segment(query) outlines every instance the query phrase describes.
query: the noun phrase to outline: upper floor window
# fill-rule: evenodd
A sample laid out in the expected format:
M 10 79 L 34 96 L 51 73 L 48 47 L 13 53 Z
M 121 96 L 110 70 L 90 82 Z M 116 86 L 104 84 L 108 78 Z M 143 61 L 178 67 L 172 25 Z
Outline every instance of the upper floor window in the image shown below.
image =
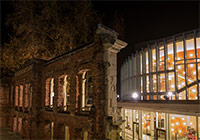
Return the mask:
M 49 106 L 49 107 L 53 108 L 53 104 L 54 94 L 54 78 L 50 78 L 46 80 L 46 93 L 45 102 L 45 106 Z
M 81 107 L 82 111 L 90 111 L 90 108 L 92 104 L 92 99 L 89 93 L 91 93 L 92 86 L 91 82 L 92 82 L 91 72 L 88 70 L 84 70 L 80 72 L 79 71 L 78 82 L 79 88 L 78 92 L 79 90 L 79 95 L 81 98 Z

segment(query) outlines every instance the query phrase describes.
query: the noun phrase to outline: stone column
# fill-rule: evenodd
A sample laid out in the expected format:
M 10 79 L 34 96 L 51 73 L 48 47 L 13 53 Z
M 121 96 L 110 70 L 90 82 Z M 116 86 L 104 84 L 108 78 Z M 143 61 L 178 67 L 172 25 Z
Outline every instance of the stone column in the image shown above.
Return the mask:
M 116 139 L 117 136 L 113 136 L 113 132 L 116 135 L 117 135 L 116 130 L 117 132 L 116 125 L 115 127 L 117 120 L 118 116 L 116 116 L 117 112 L 117 93 L 116 89 L 117 77 L 117 54 L 122 48 L 126 47 L 127 43 L 124 42 L 118 39 L 117 40 L 118 33 L 102 25 L 98 25 L 98 28 L 96 34 L 99 35 L 101 42 L 102 40 L 104 54 L 103 57 L 105 58 L 103 58 L 105 69 L 105 76 L 104 74 L 105 79 L 104 84 L 105 82 L 105 97 L 106 103 L 105 107 L 106 117 L 109 118 L 107 122 L 106 121 L 106 125 L 110 125 L 112 126 L 110 127 L 105 127 L 108 128 L 116 128 L 113 130 L 106 130 L 108 133 L 108 131 L 112 133 L 112 134 L 109 135 L 112 136 L 108 139 Z

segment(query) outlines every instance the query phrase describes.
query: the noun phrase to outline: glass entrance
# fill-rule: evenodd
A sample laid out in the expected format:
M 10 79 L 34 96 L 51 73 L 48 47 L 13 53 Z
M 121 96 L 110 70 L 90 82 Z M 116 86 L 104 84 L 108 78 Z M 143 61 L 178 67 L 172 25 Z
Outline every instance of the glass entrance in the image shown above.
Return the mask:
M 139 123 L 135 122 L 133 122 L 133 140 L 139 140 Z

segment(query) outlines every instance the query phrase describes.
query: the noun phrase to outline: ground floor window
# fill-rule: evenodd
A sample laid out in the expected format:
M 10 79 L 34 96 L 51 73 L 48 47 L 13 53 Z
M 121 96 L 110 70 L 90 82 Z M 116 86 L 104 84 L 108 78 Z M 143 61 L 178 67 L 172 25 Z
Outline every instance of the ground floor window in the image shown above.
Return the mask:
M 127 140 L 131 139 L 132 140 L 137 140 L 141 139 L 146 140 L 155 140 L 153 139 L 162 140 L 197 140 L 197 137 L 200 137 L 200 117 L 198 116 L 192 116 L 176 114 L 173 114 L 161 112 L 151 112 L 149 111 L 129 109 L 123 108 L 121 113 L 122 117 L 122 119 L 126 121 L 121 126 L 122 130 L 120 134 L 123 139 Z
M 65 140 L 70 140 L 70 138 L 69 127 L 67 126 L 65 126 Z
M 179 139 L 184 140 L 196 140 L 197 138 L 197 132 L 196 121 L 196 117 L 194 116 L 177 115 L 172 114 L 170 116 L 170 136 L 171 140 L 175 140 Z

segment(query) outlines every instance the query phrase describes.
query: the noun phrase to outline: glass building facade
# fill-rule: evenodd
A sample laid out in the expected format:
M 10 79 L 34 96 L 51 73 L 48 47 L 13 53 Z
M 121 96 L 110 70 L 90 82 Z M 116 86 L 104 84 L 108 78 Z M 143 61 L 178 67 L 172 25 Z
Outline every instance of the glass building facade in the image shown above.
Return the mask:
M 121 100 L 130 100 L 133 92 L 139 93 L 138 100 L 200 100 L 200 39 L 199 30 L 195 30 L 189 32 L 167 38 L 160 40 L 154 41 L 144 45 L 142 49 L 133 54 L 127 58 L 121 67 L 120 80 Z
M 120 76 L 120 98 L 118 105 L 121 109 L 121 116 L 124 121 L 121 126 L 121 131 L 120 136 L 125 140 L 196 140 L 200 139 L 200 64 L 200 34 L 199 29 L 166 38 L 146 43 L 137 44 L 142 47 L 125 60 L 121 67 Z M 195 110 L 188 106 L 192 104 Z

